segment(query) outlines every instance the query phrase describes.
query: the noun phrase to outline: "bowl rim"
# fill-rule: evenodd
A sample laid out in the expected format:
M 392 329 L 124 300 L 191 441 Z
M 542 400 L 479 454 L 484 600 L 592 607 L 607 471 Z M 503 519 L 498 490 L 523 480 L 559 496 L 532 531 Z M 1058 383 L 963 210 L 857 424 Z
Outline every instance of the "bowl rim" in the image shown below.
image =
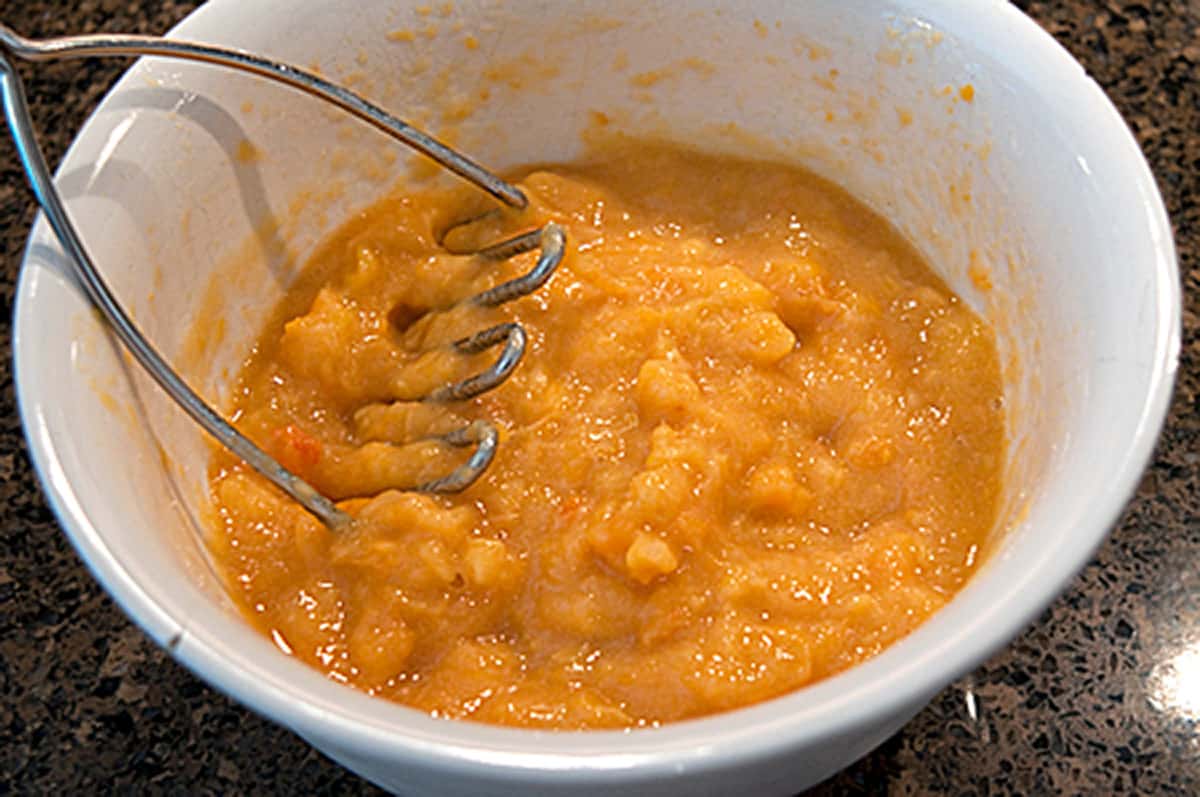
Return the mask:
M 682 771 L 706 771 L 784 753 L 806 740 L 837 737 L 871 720 L 928 698 L 1013 638 L 1062 591 L 1093 555 L 1119 517 L 1150 460 L 1169 409 L 1180 348 L 1181 289 L 1171 225 L 1149 165 L 1116 107 L 1066 50 L 1032 20 L 1004 0 L 976 0 L 970 4 L 977 28 L 992 26 L 1022 39 L 1049 61 L 1056 73 L 1046 79 L 1070 83 L 1074 98 L 1099 124 L 1121 128 L 1121 157 L 1132 164 L 1150 228 L 1158 322 L 1151 371 L 1127 455 L 1107 470 L 1106 483 L 1076 526 L 1087 529 L 1087 544 L 1048 549 L 1038 565 L 991 597 L 984 612 L 966 618 L 941 642 L 903 660 L 893 654 L 920 630 L 873 659 L 805 689 L 741 709 L 652 729 L 563 733 L 434 720 L 410 708 L 387 704 L 325 680 L 327 688 L 287 682 L 260 669 L 242 667 L 223 651 L 221 640 L 203 631 L 183 633 L 188 624 L 157 604 L 113 555 L 67 479 L 49 431 L 46 399 L 30 393 L 28 373 L 35 367 L 31 344 L 34 269 L 27 267 L 34 242 L 50 235 L 39 213 L 22 259 L 13 322 L 14 380 L 19 412 L 34 468 L 57 519 L 89 570 L 130 617 L 203 681 L 309 739 L 366 756 L 398 761 L 452 763 L 458 771 L 497 780 L 536 772 L 545 782 L 570 780 L 586 770 L 601 780 L 678 774 Z M 237 0 L 209 0 L 170 31 L 178 36 L 237 5 Z M 953 0 L 900 0 L 900 4 L 945 10 L 955 5 Z M 953 602 L 937 615 L 952 612 Z

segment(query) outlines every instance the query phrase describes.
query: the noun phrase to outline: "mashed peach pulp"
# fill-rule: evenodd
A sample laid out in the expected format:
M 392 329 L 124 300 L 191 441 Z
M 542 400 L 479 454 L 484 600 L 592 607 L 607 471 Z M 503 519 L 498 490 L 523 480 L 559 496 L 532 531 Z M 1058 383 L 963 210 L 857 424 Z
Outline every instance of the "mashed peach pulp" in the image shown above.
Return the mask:
M 502 263 L 449 253 L 438 239 L 453 223 L 477 212 L 473 193 L 430 191 L 394 195 L 352 218 L 319 252 L 273 316 L 242 373 L 235 418 L 240 428 L 358 519 L 348 531 L 331 531 L 229 455 L 218 455 L 210 477 L 217 511 L 212 547 L 233 593 L 253 622 L 286 651 L 342 682 L 435 715 L 509 725 L 572 729 L 644 726 L 710 714 L 781 695 L 873 657 L 941 608 L 969 578 L 996 518 L 1004 444 L 1000 376 L 993 334 L 888 224 L 832 184 L 788 166 L 629 142 L 578 162 L 528 171 L 519 182 L 531 201 L 526 212 L 494 212 L 450 232 L 455 248 L 478 246 L 554 221 L 566 228 L 569 250 L 559 270 L 540 292 L 498 308 L 429 312 L 531 268 L 535 252 Z M 467 403 L 441 405 L 412 401 L 426 390 L 486 367 L 495 351 L 464 360 L 438 345 L 510 319 L 529 332 L 528 353 L 506 384 Z M 496 460 L 479 481 L 460 495 L 436 496 L 394 489 L 451 471 L 465 454 L 417 441 L 476 419 L 489 419 L 502 433 Z

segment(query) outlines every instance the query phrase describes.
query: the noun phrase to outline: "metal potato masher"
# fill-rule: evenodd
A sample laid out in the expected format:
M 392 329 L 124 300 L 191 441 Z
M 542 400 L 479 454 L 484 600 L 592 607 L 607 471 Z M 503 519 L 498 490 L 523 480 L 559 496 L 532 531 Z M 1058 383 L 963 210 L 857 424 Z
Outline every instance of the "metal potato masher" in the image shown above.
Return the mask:
M 309 71 L 238 50 L 155 37 L 127 35 L 89 35 L 40 40 L 27 39 L 0 24 L 0 92 L 9 129 L 34 194 L 49 223 L 72 262 L 86 292 L 124 346 L 157 383 L 191 417 L 222 444 L 333 529 L 351 524 L 353 518 L 245 436 L 191 388 L 143 335 L 106 284 L 67 213 L 37 141 L 24 89 L 14 64 L 15 58 L 33 62 L 97 56 L 156 56 L 206 62 L 261 76 L 325 100 L 425 155 L 508 206 L 522 210 L 528 201 L 518 188 L 360 96 Z M 524 275 L 459 301 L 455 306 L 494 307 L 536 291 L 550 278 L 565 254 L 565 233 L 559 225 L 550 224 L 474 252 L 480 259 L 498 261 L 539 249 L 535 266 Z M 443 385 L 416 399 L 425 402 L 447 402 L 468 400 L 503 383 L 522 359 L 527 337 L 518 322 L 494 326 L 449 344 L 449 350 L 467 356 L 497 347 L 500 353 L 486 370 L 455 383 Z M 499 441 L 494 425 L 479 419 L 433 439 L 447 446 L 474 447 L 467 461 L 442 478 L 396 488 L 424 492 L 459 492 L 471 484 L 490 466 Z

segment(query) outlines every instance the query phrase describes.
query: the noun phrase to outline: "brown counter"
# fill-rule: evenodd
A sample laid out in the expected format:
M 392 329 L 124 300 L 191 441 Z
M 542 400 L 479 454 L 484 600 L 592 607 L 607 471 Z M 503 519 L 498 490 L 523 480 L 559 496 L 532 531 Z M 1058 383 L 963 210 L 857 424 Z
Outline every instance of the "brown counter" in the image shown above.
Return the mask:
M 1191 0 L 1055 0 L 1018 3 L 1074 53 L 1117 104 L 1146 151 L 1175 225 L 1185 292 L 1183 352 L 1175 403 L 1153 465 L 1113 535 L 1065 595 L 1005 651 L 937 697 L 917 718 L 875 752 L 817 789 L 813 794 L 1200 793 L 1200 114 L 1200 4 Z M 14 282 L 34 208 L 6 137 L 0 141 L 0 292 L 7 308 L 0 318 L 0 602 L 0 793 L 87 794 L 121 791 L 199 794 L 372 794 L 378 791 L 328 761 L 290 733 L 228 701 L 181 668 L 128 621 L 96 584 L 60 532 L 35 480 L 17 419 L 8 342 Z M 196 3 L 143 0 L 25 0 L 4 5 L 0 20 L 29 36 L 89 31 L 164 32 Z M 25 72 L 48 156 L 56 162 L 75 131 L 122 67 L 108 60 L 44 66 Z

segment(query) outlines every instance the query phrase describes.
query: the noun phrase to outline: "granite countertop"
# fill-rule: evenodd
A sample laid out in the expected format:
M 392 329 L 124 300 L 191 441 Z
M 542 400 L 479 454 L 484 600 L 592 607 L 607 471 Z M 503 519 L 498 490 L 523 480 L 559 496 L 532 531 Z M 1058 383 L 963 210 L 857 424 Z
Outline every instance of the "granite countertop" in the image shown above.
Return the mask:
M 1065 595 L 1006 650 L 948 689 L 881 748 L 811 792 L 815 794 L 1200 793 L 1200 81 L 1200 3 L 1190 0 L 1046 0 L 1017 3 L 1062 42 L 1109 93 L 1138 136 L 1158 180 L 1177 232 L 1185 295 L 1182 362 L 1174 405 L 1152 467 L 1110 539 Z M 0 793 L 88 794 L 119 790 L 200 794 L 375 794 L 379 791 L 323 758 L 298 738 L 217 694 L 178 665 L 127 620 L 89 575 L 57 526 L 35 480 L 19 426 L 12 382 L 9 342 L 14 282 L 34 207 L 6 137 L 0 143 L 0 292 L 6 307 L 0 318 L 0 674 Z M 0 11 L 1 20 L 29 36 L 103 30 L 160 33 L 197 4 L 159 0 L 23 0 Z M 55 163 L 83 119 L 121 69 L 119 63 L 91 61 L 24 70 L 48 154 Z

